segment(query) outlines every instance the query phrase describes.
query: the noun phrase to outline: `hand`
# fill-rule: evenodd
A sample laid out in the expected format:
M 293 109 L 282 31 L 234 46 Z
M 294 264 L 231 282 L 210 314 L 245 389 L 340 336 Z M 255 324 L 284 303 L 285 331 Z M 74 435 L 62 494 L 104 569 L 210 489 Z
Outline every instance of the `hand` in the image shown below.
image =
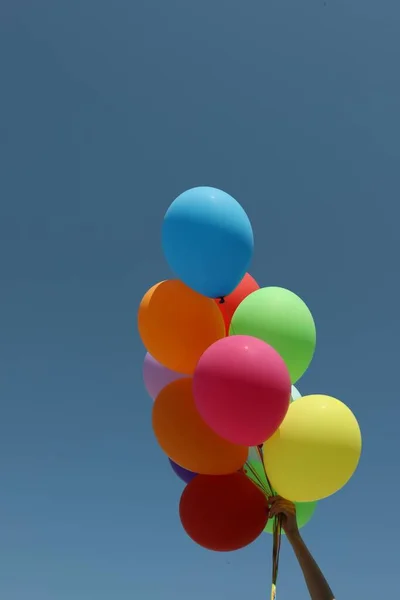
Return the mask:
M 282 526 L 285 532 L 288 536 L 299 533 L 296 516 L 296 508 L 293 503 L 278 496 L 273 496 L 268 498 L 269 510 L 269 516 L 272 518 L 281 515 L 282 521 Z

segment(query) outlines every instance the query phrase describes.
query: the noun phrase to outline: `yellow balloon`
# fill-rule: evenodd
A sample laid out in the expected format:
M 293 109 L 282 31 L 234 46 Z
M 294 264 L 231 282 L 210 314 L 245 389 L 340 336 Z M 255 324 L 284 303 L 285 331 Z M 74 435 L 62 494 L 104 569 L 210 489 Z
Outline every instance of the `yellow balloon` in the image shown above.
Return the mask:
M 346 484 L 356 470 L 360 458 L 362 445 L 361 432 L 355 416 L 345 404 L 335 398 L 323 395 L 311 395 L 300 398 L 291 404 L 283 423 L 274 435 L 264 443 L 263 450 L 265 467 L 272 486 L 283 497 L 295 502 L 308 502 L 320 500 L 334 494 Z

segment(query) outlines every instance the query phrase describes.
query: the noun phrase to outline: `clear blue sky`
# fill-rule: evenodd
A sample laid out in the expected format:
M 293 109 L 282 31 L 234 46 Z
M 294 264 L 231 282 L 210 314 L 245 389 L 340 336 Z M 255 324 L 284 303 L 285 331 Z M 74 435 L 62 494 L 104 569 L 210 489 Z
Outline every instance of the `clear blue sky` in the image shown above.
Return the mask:
M 0 9 L 0 351 L 0 597 L 6 600 L 239 600 L 269 597 L 271 539 L 263 535 L 253 546 L 230 556 L 209 553 L 195 546 L 182 532 L 176 510 L 182 488 L 156 444 L 151 429 L 151 403 L 142 386 L 141 369 L 144 352 L 136 331 L 136 312 L 141 296 L 152 284 L 170 275 L 161 253 L 160 228 L 164 211 L 177 194 L 194 185 L 211 185 L 227 190 L 245 206 L 255 228 L 256 249 L 252 272 L 261 284 L 286 286 L 304 298 L 315 316 L 318 335 L 317 353 L 308 373 L 297 385 L 302 393 L 329 393 L 343 400 L 357 413 L 364 436 L 364 451 L 358 473 L 344 491 L 322 503 L 304 534 L 340 600 L 392 596 L 398 585 L 398 520 L 395 511 L 399 492 L 398 379 L 399 343 L 399 205 L 400 7 L 392 0 L 282 0 L 67 0 L 3 0 Z M 308 596 L 290 550 L 283 545 L 277 600 L 305 600 Z

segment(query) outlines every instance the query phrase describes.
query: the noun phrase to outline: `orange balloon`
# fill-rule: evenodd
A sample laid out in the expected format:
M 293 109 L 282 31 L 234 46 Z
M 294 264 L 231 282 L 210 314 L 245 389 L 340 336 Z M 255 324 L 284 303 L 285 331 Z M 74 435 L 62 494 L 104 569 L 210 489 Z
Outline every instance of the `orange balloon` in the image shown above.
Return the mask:
M 192 389 L 192 381 L 189 377 L 173 381 L 163 389 L 155 400 L 152 419 L 154 432 L 159 444 L 168 457 L 181 466 L 190 471 L 201 474 L 216 475 L 223 475 L 235 472 L 242 468 L 247 459 L 248 453 L 248 447 L 233 444 L 221 438 L 202 420 L 195 406 Z
M 249 273 L 246 273 L 242 280 L 235 289 L 221 301 L 221 299 L 217 299 L 215 300 L 223 316 L 226 328 L 226 335 L 229 334 L 230 325 L 234 314 L 241 302 L 250 294 L 259 289 L 259 285 Z
M 146 293 L 141 302 L 138 313 L 138 325 L 140 336 L 147 350 L 155 359 L 166 367 L 174 371 L 185 374 L 192 374 L 198 361 L 205 350 L 218 339 L 225 337 L 225 328 L 222 316 L 214 300 L 201 295 L 194 291 L 178 280 L 169 280 L 156 284 Z

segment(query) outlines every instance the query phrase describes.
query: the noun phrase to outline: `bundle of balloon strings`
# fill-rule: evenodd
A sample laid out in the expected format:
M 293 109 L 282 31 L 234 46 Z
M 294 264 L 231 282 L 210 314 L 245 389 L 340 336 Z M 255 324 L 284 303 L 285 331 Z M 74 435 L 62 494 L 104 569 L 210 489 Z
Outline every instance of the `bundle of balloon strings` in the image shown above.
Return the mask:
M 275 600 L 276 596 L 276 590 L 278 574 L 279 560 L 281 542 L 282 520 L 281 515 L 274 517 L 273 536 L 272 567 L 272 577 L 271 596 L 271 600 Z M 265 481 L 262 480 L 257 472 L 250 463 L 246 463 L 246 468 L 250 471 L 253 476 L 253 482 L 268 497 L 275 495 L 264 466 L 262 446 L 257 446 L 257 450 L 263 467 L 265 477 Z

